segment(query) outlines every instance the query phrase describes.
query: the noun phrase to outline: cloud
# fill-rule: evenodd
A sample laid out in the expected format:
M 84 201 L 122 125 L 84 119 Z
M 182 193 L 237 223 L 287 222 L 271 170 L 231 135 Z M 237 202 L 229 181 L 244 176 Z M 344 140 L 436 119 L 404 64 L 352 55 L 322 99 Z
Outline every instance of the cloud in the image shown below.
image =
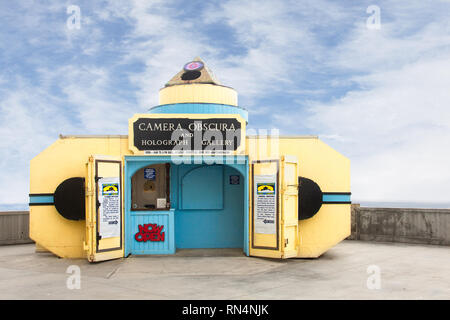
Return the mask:
M 239 93 L 245 104 L 251 111 L 257 109 L 258 96 L 262 97 L 280 93 L 287 89 L 298 86 L 298 82 L 305 78 L 311 69 L 310 65 L 322 51 L 321 45 L 314 36 L 312 30 L 316 24 L 313 19 L 327 14 L 326 8 L 309 8 L 308 12 L 302 12 L 303 7 L 297 3 L 289 1 L 280 2 L 268 1 L 230 1 L 221 3 L 220 7 L 210 6 L 204 14 L 206 23 L 222 23 L 229 28 L 234 36 L 234 41 L 243 49 L 241 54 L 229 54 L 213 61 L 221 78 L 226 83 L 230 83 Z
M 66 6 L 57 6 L 45 13 L 43 5 L 18 7 L 30 17 L 20 32 L 21 45 L 5 50 L 0 55 L 14 60 L 9 68 L 19 71 L 1 75 L 0 83 L 7 84 L 0 89 L 0 128 L 2 159 L 0 163 L 3 185 L 0 194 L 0 203 L 27 203 L 29 160 L 57 139 L 58 134 L 127 134 L 127 119 L 134 113 L 145 112 L 148 107 L 157 104 L 158 89 L 179 69 L 173 60 L 178 60 L 180 67 L 207 47 L 197 40 L 184 25 L 177 25 L 173 16 L 165 16 L 166 3 L 135 1 L 131 3 L 123 2 L 110 7 L 81 4 L 81 29 L 70 30 L 66 28 Z M 116 40 L 107 29 L 117 22 L 125 23 L 132 32 Z M 11 17 L 11 29 L 19 18 L 10 7 L 8 13 Z M 144 69 L 132 73 L 128 69 L 142 64 Z M 108 57 L 110 50 L 117 45 L 112 58 Z M 26 57 L 21 65 L 17 55 Z M 6 31 L 0 37 L 8 37 Z M 51 16 L 59 11 L 57 18 Z M 177 42 L 177 51 L 172 47 Z M 187 55 L 180 57 L 180 51 Z
M 354 201 L 448 202 L 448 189 L 450 185 L 450 172 L 448 168 L 450 152 L 445 146 L 450 142 L 450 65 L 450 38 L 448 14 L 449 3 L 439 3 L 438 7 L 445 6 L 447 10 L 438 10 L 434 7 L 424 7 L 422 3 L 410 2 L 403 7 L 383 2 L 381 6 L 382 26 L 380 31 L 373 31 L 366 28 L 364 19 L 354 19 L 345 37 L 327 48 L 316 46 L 322 67 L 329 76 L 325 81 L 329 86 L 326 97 L 310 95 L 305 100 L 295 99 L 295 107 L 291 107 L 289 114 L 279 112 L 274 115 L 272 123 L 283 128 L 285 133 L 295 134 L 301 125 L 316 133 L 333 147 L 352 160 L 352 191 Z M 337 87 L 336 97 L 332 92 Z M 311 75 L 318 71 L 312 70 Z
M 449 141 L 450 34 L 449 1 L 435 1 L 432 7 L 424 1 L 380 1 L 382 29 L 377 31 L 366 29 L 368 2 L 356 2 L 275 0 L 219 1 L 187 4 L 180 1 L 109 1 L 100 2 L 79 1 L 82 17 L 81 30 L 67 30 L 66 4 L 53 2 L 7 2 L 0 4 L 0 19 L 4 22 L 0 35 L 0 55 L 2 71 L 0 78 L 0 145 L 3 155 L 0 164 L 4 186 L 0 191 L 0 202 L 26 202 L 29 160 L 55 140 L 58 134 L 125 134 L 128 117 L 158 103 L 158 91 L 188 61 L 199 54 L 224 84 L 234 87 L 239 93 L 240 105 L 249 109 L 252 128 L 283 128 L 282 134 L 318 134 L 327 142 L 352 160 L 352 189 L 355 200 L 447 201 L 445 187 L 449 186 L 450 178 L 446 168 L 450 156 L 443 145 Z
M 447 191 L 450 186 L 450 172 L 447 167 L 450 162 L 450 151 L 447 147 L 450 141 L 450 90 L 450 57 L 437 60 L 418 61 L 395 71 L 382 71 L 358 78 L 358 82 L 365 86 L 365 90 L 349 92 L 342 98 L 328 104 L 311 104 L 310 109 L 311 114 L 307 121 L 310 126 L 319 130 L 319 135 L 325 137 L 335 148 L 352 159 L 352 186 L 354 198 L 358 200 L 387 201 L 444 202 L 449 200 Z
M 3 94 L 0 100 L 0 138 L 0 150 L 2 150 L 2 158 L 0 164 L 0 170 L 2 174 L 2 184 L 0 198 L 0 203 L 22 203 L 27 202 L 26 196 L 29 189 L 29 172 L 28 168 L 31 157 L 38 154 L 42 150 L 48 146 L 57 137 L 57 133 L 54 126 L 48 124 L 55 123 L 64 124 L 70 127 L 70 123 L 51 107 L 58 100 L 50 96 L 44 91 L 29 86 L 25 80 L 20 80 L 20 87 Z

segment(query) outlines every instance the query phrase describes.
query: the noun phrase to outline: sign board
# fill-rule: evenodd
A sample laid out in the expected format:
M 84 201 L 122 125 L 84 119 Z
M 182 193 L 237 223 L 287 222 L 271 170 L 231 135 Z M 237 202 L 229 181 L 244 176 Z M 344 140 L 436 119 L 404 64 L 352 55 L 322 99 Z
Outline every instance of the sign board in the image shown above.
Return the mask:
M 144 178 L 147 180 L 155 180 L 156 178 L 156 169 L 154 168 L 145 168 L 144 171 Z
M 261 234 L 276 234 L 277 216 L 277 175 L 255 175 L 254 178 L 254 204 L 254 232 Z
M 139 242 L 145 242 L 149 241 L 154 242 L 164 242 L 165 240 L 165 232 L 162 232 L 164 225 L 150 224 L 145 224 L 143 225 L 138 225 L 139 232 L 135 234 L 135 240 Z
M 240 176 L 238 175 L 230 175 L 229 179 L 229 183 L 232 185 L 239 185 L 240 183 Z
M 232 155 L 245 153 L 245 128 L 246 122 L 240 115 L 220 114 L 138 114 L 129 120 L 129 148 L 136 154 L 156 155 L 161 154 L 217 154 Z
M 107 178 L 100 178 L 98 182 L 98 200 L 100 205 L 99 210 L 99 233 L 103 239 L 108 238 L 119 237 L 121 228 L 120 221 L 120 189 L 120 182 L 119 177 L 109 177 Z

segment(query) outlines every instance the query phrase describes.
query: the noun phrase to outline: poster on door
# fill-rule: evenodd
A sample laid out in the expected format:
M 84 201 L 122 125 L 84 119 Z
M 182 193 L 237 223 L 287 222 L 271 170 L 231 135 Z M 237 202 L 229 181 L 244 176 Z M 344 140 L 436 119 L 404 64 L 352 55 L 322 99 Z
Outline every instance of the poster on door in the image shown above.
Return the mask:
M 254 232 L 261 234 L 276 234 L 277 218 L 277 175 L 254 175 L 254 205 Z
M 119 237 L 121 228 L 120 219 L 121 210 L 120 201 L 120 182 L 119 177 L 110 177 L 106 178 L 100 178 L 98 182 L 98 200 L 100 205 L 99 210 L 99 233 L 102 239 L 107 238 Z

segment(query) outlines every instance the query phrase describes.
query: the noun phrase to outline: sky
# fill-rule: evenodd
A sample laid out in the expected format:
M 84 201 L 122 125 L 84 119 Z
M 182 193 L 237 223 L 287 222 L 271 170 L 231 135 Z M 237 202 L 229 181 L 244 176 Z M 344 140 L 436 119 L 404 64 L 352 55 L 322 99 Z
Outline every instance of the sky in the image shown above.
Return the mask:
M 239 93 L 239 105 L 249 110 L 249 129 L 278 129 L 285 135 L 315 135 L 351 160 L 351 189 L 353 202 L 385 202 L 450 203 L 450 0 L 347 1 L 301 0 L 161 1 L 120 0 L 102 1 L 0 1 L 0 204 L 27 203 L 29 190 L 29 161 L 57 139 L 59 134 L 127 134 L 128 118 L 158 104 L 158 90 L 189 61 L 199 55 L 223 84 L 233 87 Z

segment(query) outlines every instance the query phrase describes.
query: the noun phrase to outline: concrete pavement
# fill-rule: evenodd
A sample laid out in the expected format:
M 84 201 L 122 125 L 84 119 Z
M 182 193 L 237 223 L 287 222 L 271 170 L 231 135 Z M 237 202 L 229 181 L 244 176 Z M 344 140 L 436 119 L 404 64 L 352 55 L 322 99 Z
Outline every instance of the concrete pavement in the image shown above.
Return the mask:
M 450 247 L 350 241 L 344 241 L 317 259 L 301 259 L 275 260 L 243 256 L 241 250 L 228 249 L 214 250 L 181 250 L 172 256 L 137 256 L 94 264 L 81 259 L 74 260 L 60 259 L 48 253 L 34 253 L 34 245 L 0 246 L 0 299 L 450 299 Z M 65 272 L 70 265 L 78 265 L 81 271 L 81 289 L 67 289 L 66 281 L 71 275 Z M 380 289 L 368 289 L 367 284 L 368 277 L 376 283 L 377 275 L 368 273 L 368 267 L 371 272 L 380 270 Z

